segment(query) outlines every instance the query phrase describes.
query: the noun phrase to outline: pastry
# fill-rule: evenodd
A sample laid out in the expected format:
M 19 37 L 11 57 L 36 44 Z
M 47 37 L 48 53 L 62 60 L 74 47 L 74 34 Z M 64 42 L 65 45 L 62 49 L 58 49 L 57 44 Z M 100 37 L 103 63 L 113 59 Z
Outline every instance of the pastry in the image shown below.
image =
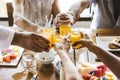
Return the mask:
M 120 38 L 119 37 L 115 37 L 117 38 L 114 38 L 112 42 L 108 44 L 109 48 L 112 49 L 119 49 L 120 47 Z

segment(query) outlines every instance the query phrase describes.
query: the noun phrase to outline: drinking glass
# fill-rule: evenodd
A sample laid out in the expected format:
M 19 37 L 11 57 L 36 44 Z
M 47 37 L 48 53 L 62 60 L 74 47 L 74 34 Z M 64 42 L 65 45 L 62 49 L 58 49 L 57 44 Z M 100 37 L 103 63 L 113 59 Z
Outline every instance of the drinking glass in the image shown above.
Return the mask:
M 80 40 L 81 38 L 82 40 L 82 35 L 80 31 L 79 30 L 75 30 L 73 29 L 70 34 L 70 38 L 71 44 L 74 44 L 75 42 Z M 76 66 L 76 61 L 77 63 L 76 59 L 77 55 L 76 57 L 76 49 L 80 48 L 82 45 L 80 44 L 77 46 L 72 46 L 73 50 L 73 62 Z
M 44 28 L 43 33 L 42 31 L 41 35 L 48 39 L 50 43 L 50 47 L 52 47 L 53 41 L 54 36 L 56 35 L 56 31 L 55 28 Z
M 64 20 L 65 19 L 61 20 L 63 19 L 59 19 L 59 23 L 60 27 L 59 25 L 59 31 L 60 35 L 68 35 L 69 33 L 70 31 L 71 33 L 71 24 L 70 19 Z
M 28 52 L 24 52 L 22 56 L 22 59 L 23 67 L 25 67 L 25 68 L 29 73 L 32 69 L 33 70 L 34 67 L 36 67 L 36 62 L 34 52 L 30 51 L 26 51 Z

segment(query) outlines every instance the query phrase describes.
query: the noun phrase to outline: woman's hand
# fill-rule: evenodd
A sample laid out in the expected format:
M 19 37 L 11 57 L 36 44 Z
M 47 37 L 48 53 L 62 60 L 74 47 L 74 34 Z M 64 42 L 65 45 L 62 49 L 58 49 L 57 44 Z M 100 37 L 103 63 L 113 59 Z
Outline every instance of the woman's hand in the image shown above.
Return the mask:
M 55 43 L 54 45 L 55 49 L 58 53 L 67 52 L 68 52 L 68 51 L 70 48 L 70 40 L 66 38 L 63 38 L 61 42 L 59 43 Z
M 94 44 L 92 41 L 83 39 L 81 40 L 80 40 L 74 43 L 72 46 L 76 46 L 82 44 L 84 46 L 82 47 L 86 47 L 91 51 L 93 51 L 92 45 Z

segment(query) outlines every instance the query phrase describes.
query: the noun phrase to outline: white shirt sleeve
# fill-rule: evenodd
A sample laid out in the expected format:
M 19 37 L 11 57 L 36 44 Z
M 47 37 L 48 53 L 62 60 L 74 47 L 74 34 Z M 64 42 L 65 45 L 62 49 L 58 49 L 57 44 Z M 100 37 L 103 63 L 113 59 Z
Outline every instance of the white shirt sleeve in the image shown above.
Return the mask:
M 12 30 L 8 27 L 4 27 L 0 25 L 0 49 L 4 49 L 9 47 L 13 39 L 15 33 L 16 32 Z
M 88 0 L 90 4 L 91 6 L 91 4 L 96 2 L 96 0 Z

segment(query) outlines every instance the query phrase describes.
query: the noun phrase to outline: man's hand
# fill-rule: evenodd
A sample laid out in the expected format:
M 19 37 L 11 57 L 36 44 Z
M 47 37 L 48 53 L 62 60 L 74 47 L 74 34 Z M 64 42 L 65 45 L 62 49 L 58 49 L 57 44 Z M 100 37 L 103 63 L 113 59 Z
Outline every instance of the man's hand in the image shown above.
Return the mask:
M 17 45 L 25 48 L 36 52 L 49 51 L 50 46 L 49 45 L 50 42 L 45 38 L 40 35 L 38 35 L 34 33 L 25 33 L 23 32 L 19 33 L 21 32 L 18 33 L 16 32 L 12 42 L 13 45 Z
M 73 22 L 73 20 L 72 15 L 71 15 L 67 13 L 59 13 L 55 18 L 53 23 L 57 26 L 55 27 L 59 27 L 60 25 L 60 20 L 70 20 L 71 25 Z
M 60 25 L 59 22 L 60 24 L 59 20 L 70 20 L 71 25 L 73 25 L 80 17 L 80 15 L 72 11 L 69 11 L 65 13 L 60 13 L 56 16 L 54 20 L 54 23 L 58 28 Z

